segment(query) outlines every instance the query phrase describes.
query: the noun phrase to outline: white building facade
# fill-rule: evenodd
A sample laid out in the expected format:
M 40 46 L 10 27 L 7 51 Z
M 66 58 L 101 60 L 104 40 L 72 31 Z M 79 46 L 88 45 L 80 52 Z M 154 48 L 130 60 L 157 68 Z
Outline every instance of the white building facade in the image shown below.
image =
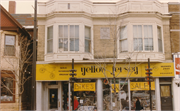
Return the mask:
M 73 58 L 75 61 L 74 67 L 77 71 L 76 74 L 76 83 L 87 84 L 91 85 L 91 84 L 95 83 L 95 90 L 89 89 L 84 90 L 80 89 L 75 90 L 75 94 L 78 98 L 80 108 L 92 108 L 97 107 L 97 110 L 124 109 L 134 109 L 135 98 L 140 98 L 144 110 L 150 110 L 149 91 L 148 86 L 149 86 L 145 80 L 146 74 L 145 68 L 147 68 L 147 59 L 150 58 L 151 66 L 154 78 L 152 82 L 152 109 L 159 111 L 166 109 L 167 110 L 173 110 L 172 85 L 172 79 L 174 76 L 174 69 L 171 54 L 169 31 L 169 20 L 171 16 L 168 13 L 168 4 L 160 2 L 156 0 L 120 0 L 116 2 L 111 1 L 107 2 L 100 2 L 84 0 L 50 0 L 52 1 L 38 3 L 39 10 L 38 15 L 38 40 L 36 81 L 37 95 L 37 110 L 65 110 L 69 109 L 69 104 L 71 104 L 69 100 L 71 94 L 70 91 L 71 86 L 69 80 L 70 76 L 71 62 Z M 116 79 L 116 84 L 121 87 L 121 91 L 117 89 L 117 95 L 120 96 L 117 102 L 111 100 L 114 96 L 110 90 L 111 85 L 107 84 L 106 80 L 113 85 L 113 63 L 116 63 L 114 72 Z

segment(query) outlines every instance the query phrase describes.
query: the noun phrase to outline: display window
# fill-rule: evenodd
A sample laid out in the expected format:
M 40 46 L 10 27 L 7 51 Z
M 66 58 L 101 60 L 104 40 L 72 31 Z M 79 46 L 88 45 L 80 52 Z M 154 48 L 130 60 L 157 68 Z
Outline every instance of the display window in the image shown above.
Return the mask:
M 114 93 L 114 81 L 111 79 L 108 80 L 109 83 L 108 84 L 104 81 L 106 81 L 106 78 L 103 82 L 103 103 L 104 107 L 103 105 L 104 110 L 109 110 L 111 109 L 111 105 L 112 107 L 112 109 L 115 110 L 115 97 L 117 100 L 117 106 L 119 107 L 116 107 L 120 110 L 121 109 L 127 110 L 129 109 L 129 105 L 128 90 L 128 83 L 127 79 L 116 79 L 115 85 L 116 89 L 116 93 Z M 111 99 L 112 100 L 112 106 L 111 104 Z
M 150 110 L 150 95 L 148 82 L 146 82 L 144 78 L 140 79 L 136 79 L 138 78 L 134 79 L 132 79 L 130 80 L 131 100 L 131 109 L 133 110 L 137 109 L 135 108 L 138 107 L 136 102 L 137 100 L 138 99 L 139 99 L 141 110 Z M 152 106 L 152 110 L 156 110 L 156 106 L 155 91 L 155 85 L 152 83 L 155 81 L 152 81 L 151 86 L 152 87 L 151 94 Z M 131 88 L 133 87 L 136 87 L 136 89 Z
M 94 91 L 86 89 L 86 91 L 81 91 L 81 88 L 83 87 L 80 86 L 74 86 L 74 90 L 75 90 L 75 87 L 77 88 L 78 87 L 79 87 L 79 91 L 76 90 L 77 91 L 74 91 L 74 104 L 75 109 L 82 110 L 88 110 L 86 109 L 91 110 L 89 109 L 93 110 L 96 105 L 97 99 L 96 94 L 96 90 L 95 85 L 96 79 L 77 79 L 75 83 L 77 84 L 80 83 L 79 85 L 84 85 L 83 88 L 85 88 L 86 85 L 86 88 L 90 88 L 92 87 L 91 84 L 94 83 L 93 89 L 95 89 Z M 68 96 L 69 92 L 67 88 L 68 86 L 68 82 L 63 82 L 63 108 L 66 109 L 64 110 L 69 109 L 68 100 Z M 72 97 L 72 92 L 71 95 Z M 71 103 L 72 105 L 72 100 Z
M 1 102 L 4 103 L 11 103 L 15 102 L 15 94 L 14 96 L 15 92 L 15 82 L 14 78 L 15 78 L 13 74 L 1 74 Z

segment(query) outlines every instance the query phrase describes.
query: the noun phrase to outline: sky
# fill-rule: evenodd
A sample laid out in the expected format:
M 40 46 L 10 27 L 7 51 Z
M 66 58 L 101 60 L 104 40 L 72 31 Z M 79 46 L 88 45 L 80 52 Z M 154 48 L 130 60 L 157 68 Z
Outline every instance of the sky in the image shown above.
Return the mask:
M 28 13 L 33 14 L 34 12 L 33 6 L 34 8 L 34 2 L 35 0 L 0 0 L 0 4 L 7 10 L 8 10 L 8 5 L 9 1 L 16 1 L 16 12 L 17 14 L 21 14 L 26 13 L 27 14 Z M 180 0 L 158 0 L 161 2 L 166 2 L 164 3 L 171 2 L 180 2 Z M 89 0 L 92 1 L 120 1 L 118 0 Z M 37 0 L 39 2 L 44 2 L 49 0 Z

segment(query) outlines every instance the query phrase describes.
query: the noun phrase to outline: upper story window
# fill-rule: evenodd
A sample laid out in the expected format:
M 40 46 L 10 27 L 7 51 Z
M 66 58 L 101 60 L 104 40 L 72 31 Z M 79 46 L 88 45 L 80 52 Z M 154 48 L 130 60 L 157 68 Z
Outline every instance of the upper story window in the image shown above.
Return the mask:
M 120 35 L 119 42 L 120 46 L 119 44 L 120 48 L 120 52 L 127 52 L 128 51 L 128 47 L 127 34 L 127 26 L 124 26 L 120 28 Z
M 162 44 L 162 40 L 161 27 L 159 26 L 157 26 L 157 31 L 158 43 L 158 50 L 159 52 L 163 52 Z
M 154 50 L 153 43 L 153 34 L 152 25 L 133 25 L 133 37 L 134 47 L 134 51 L 150 51 Z
M 51 26 L 47 28 L 47 53 L 52 53 L 53 51 L 53 26 Z
M 85 27 L 85 52 L 90 52 L 91 48 L 91 28 L 86 26 Z
M 59 50 L 62 51 L 79 51 L 79 25 L 59 25 L 59 38 L 58 36 L 59 40 Z
M 5 41 L 4 54 L 6 56 L 15 56 L 15 35 L 5 35 Z

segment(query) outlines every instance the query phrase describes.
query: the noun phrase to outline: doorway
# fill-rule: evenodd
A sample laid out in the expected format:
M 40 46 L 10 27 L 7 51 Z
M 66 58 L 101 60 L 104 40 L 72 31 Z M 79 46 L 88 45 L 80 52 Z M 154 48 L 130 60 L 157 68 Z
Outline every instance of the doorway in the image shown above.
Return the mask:
M 49 109 L 51 109 L 54 110 L 52 109 L 57 110 L 58 108 L 58 89 L 49 89 Z
M 171 89 L 171 85 L 169 84 L 162 84 L 160 85 L 161 99 L 161 110 L 172 110 L 173 109 L 172 102 L 172 97 L 171 94 L 172 96 L 171 92 L 172 94 Z

